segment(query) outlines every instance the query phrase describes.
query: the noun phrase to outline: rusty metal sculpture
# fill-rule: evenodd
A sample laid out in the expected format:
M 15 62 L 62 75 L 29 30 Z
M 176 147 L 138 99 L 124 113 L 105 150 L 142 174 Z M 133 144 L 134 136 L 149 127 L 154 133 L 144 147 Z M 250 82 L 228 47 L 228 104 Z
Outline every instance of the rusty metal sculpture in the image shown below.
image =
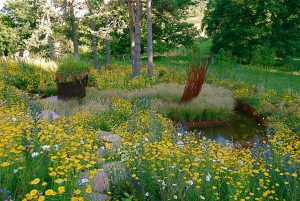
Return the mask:
M 188 76 L 187 81 L 184 92 L 181 99 L 181 102 L 185 102 L 189 101 L 198 96 L 201 91 L 203 85 L 206 77 L 206 73 L 208 68 L 209 62 L 211 61 L 211 57 L 209 56 L 203 56 L 200 61 L 200 63 L 198 63 L 194 62 L 190 67 L 187 72 Z

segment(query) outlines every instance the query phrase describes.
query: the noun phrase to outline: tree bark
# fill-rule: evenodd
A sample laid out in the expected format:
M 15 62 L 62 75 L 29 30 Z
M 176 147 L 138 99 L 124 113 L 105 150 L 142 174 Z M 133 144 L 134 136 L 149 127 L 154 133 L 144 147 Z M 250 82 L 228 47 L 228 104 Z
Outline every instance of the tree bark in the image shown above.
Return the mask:
M 110 44 L 111 42 L 108 38 L 106 41 L 106 66 L 112 65 L 111 64 L 111 51 Z
M 127 0 L 128 4 L 129 20 L 130 37 L 131 41 L 131 60 L 133 66 L 134 55 L 135 47 L 135 36 L 134 19 L 134 8 L 133 1 L 131 0 Z
M 106 42 L 106 66 L 107 66 L 111 64 L 111 52 L 110 43 L 111 43 L 109 34 L 107 32 L 106 34 L 106 40 L 105 38 Z M 108 29 L 109 23 L 108 16 L 107 18 L 106 16 L 105 23 L 105 25 Z
M 74 6 L 74 2 L 73 0 L 70 4 L 70 13 L 71 21 L 72 33 L 72 37 L 73 43 L 74 53 L 73 53 L 75 58 L 79 58 L 79 54 L 78 41 L 78 36 L 76 20 L 75 15 Z
M 51 19 L 49 15 L 50 14 L 46 14 L 47 21 L 46 22 L 48 23 L 46 23 L 48 27 L 48 31 L 47 35 L 48 39 L 48 44 L 50 56 L 50 59 L 54 61 L 56 59 L 55 50 L 54 44 L 54 40 L 52 36 L 52 28 Z
M 148 75 L 151 76 L 153 75 L 153 39 L 152 22 L 152 0 L 147 0 L 147 30 L 148 38 L 147 43 L 148 61 Z
M 97 36 L 93 33 L 92 34 L 92 41 L 93 53 L 94 63 L 94 67 L 97 69 L 101 69 L 101 66 L 98 59 L 98 48 L 97 50 L 98 44 L 98 40 Z M 96 31 L 96 25 L 95 20 L 93 14 L 93 0 L 88 0 L 89 11 L 91 18 L 91 28 L 92 32 Z
M 135 27 L 135 46 L 134 51 L 135 49 L 134 55 L 133 72 L 133 76 L 135 77 L 139 75 L 140 74 L 141 60 L 141 34 L 142 8 L 142 4 L 141 0 L 136 0 L 137 9 L 136 10 Z
M 48 36 L 48 43 L 50 55 L 50 59 L 54 61 L 56 58 L 55 54 L 54 41 L 52 37 L 53 36 Z

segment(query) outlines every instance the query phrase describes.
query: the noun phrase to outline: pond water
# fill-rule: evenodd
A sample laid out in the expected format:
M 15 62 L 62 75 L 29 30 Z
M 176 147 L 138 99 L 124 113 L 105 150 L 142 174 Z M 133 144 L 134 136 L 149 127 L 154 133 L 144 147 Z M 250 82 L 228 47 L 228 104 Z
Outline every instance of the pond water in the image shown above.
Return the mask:
M 207 127 L 194 129 L 196 131 L 200 133 L 207 138 L 215 140 L 219 143 L 225 144 L 226 145 L 234 143 L 238 143 L 244 146 L 251 146 L 255 140 L 255 136 L 260 136 L 264 134 L 264 128 L 261 124 L 257 123 L 255 119 L 239 111 L 236 111 L 235 114 L 231 115 L 228 122 L 224 125 Z

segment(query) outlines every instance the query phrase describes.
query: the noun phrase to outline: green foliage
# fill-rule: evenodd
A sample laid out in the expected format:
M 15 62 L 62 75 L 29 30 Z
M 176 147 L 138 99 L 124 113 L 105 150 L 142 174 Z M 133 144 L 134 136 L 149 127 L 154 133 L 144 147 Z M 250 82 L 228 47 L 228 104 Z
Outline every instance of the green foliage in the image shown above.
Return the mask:
M 253 57 L 252 62 L 255 64 L 261 64 L 265 66 L 274 64 L 275 63 L 275 59 L 276 55 L 275 54 L 275 50 L 271 48 L 268 46 L 257 46 L 257 47 L 252 54 L 253 54 Z
M 59 62 L 59 67 L 57 72 L 57 76 L 58 82 L 70 82 L 76 80 L 80 80 L 84 78 L 84 77 L 88 72 L 89 67 L 89 63 L 86 61 L 74 58 L 75 57 L 67 57 Z
M 48 91 L 49 88 L 53 88 L 55 85 L 55 71 L 51 67 L 52 63 L 48 63 L 48 70 L 46 66 L 42 66 L 43 64 L 46 65 L 46 63 L 39 63 L 32 60 L 22 60 L 0 59 L 0 68 L 2 69 L 3 73 L 1 78 L 4 80 L 7 85 L 10 85 L 31 93 L 44 93 L 44 90 Z
M 265 64 L 268 62 L 274 63 L 274 55 L 285 58 L 291 55 L 299 55 L 299 40 L 299 4 L 295 1 L 268 1 L 267 3 L 264 1 L 255 1 L 237 0 L 239 1 L 231 0 L 226 1 L 218 0 L 213 0 L 208 3 L 206 14 L 204 20 L 204 26 L 209 36 L 213 36 L 213 43 L 212 50 L 215 54 L 222 48 L 226 51 L 242 60 L 244 62 L 249 62 L 253 61 Z M 258 61 L 256 57 L 262 50 L 264 54 Z

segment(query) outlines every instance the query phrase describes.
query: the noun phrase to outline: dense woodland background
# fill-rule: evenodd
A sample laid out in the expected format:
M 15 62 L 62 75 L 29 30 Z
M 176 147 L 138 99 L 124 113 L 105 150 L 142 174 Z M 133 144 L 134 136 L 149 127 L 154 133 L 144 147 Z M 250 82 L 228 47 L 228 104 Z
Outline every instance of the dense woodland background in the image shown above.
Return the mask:
M 241 63 L 257 63 L 265 65 L 293 62 L 295 57 L 299 57 L 300 41 L 300 33 L 299 0 L 263 1 L 231 0 L 213 0 L 209 1 L 193 0 L 154 0 L 149 2 L 153 6 L 147 7 L 149 1 L 115 0 L 98 1 L 94 0 L 61 0 L 53 1 L 43 0 L 39 1 L 7 0 L 1 10 L 0 17 L 0 51 L 10 55 L 27 50 L 33 55 L 37 55 L 54 59 L 72 53 L 77 57 L 86 58 L 94 58 L 94 64 L 97 68 L 101 67 L 98 60 L 103 60 L 106 56 L 106 63 L 110 64 L 110 56 L 117 58 L 129 58 L 132 47 L 132 54 L 136 51 L 145 54 L 149 48 L 147 40 L 150 24 L 152 28 L 150 35 L 153 39 L 154 57 L 169 52 L 179 47 L 191 48 L 200 37 L 213 37 L 211 52 L 215 54 L 220 53 L 236 59 Z M 140 49 L 135 50 L 130 44 L 137 43 Z M 141 36 L 140 42 L 134 41 Z M 151 14 L 151 19 L 147 18 Z

